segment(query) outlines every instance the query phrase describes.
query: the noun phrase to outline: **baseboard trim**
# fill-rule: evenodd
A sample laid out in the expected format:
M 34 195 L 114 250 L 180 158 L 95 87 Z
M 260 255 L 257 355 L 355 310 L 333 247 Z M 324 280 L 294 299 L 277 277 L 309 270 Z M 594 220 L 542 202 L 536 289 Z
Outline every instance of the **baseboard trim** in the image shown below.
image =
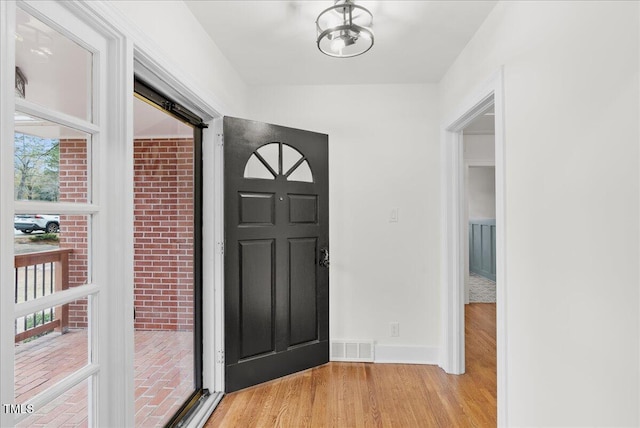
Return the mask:
M 439 365 L 440 350 L 438 347 L 416 346 L 378 345 L 375 345 L 375 363 L 388 363 L 411 364 Z

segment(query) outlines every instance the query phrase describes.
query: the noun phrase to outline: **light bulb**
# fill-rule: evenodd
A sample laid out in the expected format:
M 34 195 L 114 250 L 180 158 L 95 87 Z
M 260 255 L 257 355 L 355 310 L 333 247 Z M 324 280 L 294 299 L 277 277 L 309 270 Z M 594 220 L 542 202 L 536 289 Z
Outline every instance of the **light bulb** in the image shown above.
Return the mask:
M 345 46 L 345 41 L 342 36 L 331 41 L 331 48 L 334 52 L 338 52 L 342 50 Z

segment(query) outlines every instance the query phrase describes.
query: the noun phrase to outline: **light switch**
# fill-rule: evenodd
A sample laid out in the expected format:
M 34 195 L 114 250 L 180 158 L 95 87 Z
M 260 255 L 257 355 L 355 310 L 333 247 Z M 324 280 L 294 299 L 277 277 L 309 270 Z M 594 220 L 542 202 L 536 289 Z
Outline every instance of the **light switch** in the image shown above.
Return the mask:
M 390 323 L 390 336 L 393 337 L 399 337 L 400 335 L 399 326 L 399 322 L 394 322 Z
M 398 212 L 398 208 L 392 208 L 391 212 L 390 213 L 389 222 L 398 222 L 398 217 L 399 219 Z

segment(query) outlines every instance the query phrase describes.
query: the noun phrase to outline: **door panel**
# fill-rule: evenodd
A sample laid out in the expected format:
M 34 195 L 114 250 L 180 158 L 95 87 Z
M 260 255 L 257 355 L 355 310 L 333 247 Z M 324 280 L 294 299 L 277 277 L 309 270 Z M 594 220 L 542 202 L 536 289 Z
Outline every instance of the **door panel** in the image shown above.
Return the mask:
M 309 223 L 316 224 L 318 219 L 317 210 L 317 195 L 302 195 L 288 194 L 289 202 L 289 223 L 293 224 L 302 223 Z
M 239 286 L 240 302 L 240 341 L 241 351 L 239 357 L 243 359 L 274 350 L 274 307 L 273 303 L 274 275 L 274 240 L 262 240 L 258 241 L 239 241 L 240 254 L 240 264 L 239 269 L 241 277 Z
M 289 310 L 290 318 L 289 326 L 290 330 L 289 346 L 297 345 L 301 343 L 317 340 L 318 336 L 317 323 L 317 290 L 316 275 L 317 257 L 316 253 L 317 239 L 313 238 L 289 239 L 289 280 L 290 306 Z
M 225 190 L 225 381 L 227 393 L 233 391 L 328 362 L 329 349 L 328 338 L 328 268 L 318 266 L 320 250 L 328 247 L 328 135 L 234 118 L 224 118 Z
M 275 219 L 275 193 L 255 193 L 241 192 L 239 195 L 239 218 L 239 226 L 273 226 Z

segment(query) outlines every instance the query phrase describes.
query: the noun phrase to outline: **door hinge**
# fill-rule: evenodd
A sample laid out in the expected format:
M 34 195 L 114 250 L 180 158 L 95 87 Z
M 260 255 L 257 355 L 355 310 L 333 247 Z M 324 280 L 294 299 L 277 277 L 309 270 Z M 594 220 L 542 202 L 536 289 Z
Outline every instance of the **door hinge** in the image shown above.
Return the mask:
M 220 254 L 224 255 L 224 242 L 219 242 Z
M 223 145 L 224 147 L 224 134 L 217 134 L 218 138 L 218 146 L 222 147 Z
M 224 364 L 225 360 L 224 352 L 223 350 L 219 350 L 218 352 L 217 350 L 217 363 L 222 364 Z

